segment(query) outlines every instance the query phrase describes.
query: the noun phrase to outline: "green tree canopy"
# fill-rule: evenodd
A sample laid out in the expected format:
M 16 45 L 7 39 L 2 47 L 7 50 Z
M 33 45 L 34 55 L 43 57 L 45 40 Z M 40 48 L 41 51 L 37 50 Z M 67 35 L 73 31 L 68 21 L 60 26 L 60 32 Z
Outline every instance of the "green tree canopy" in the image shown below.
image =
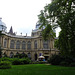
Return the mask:
M 44 10 L 42 10 L 40 15 L 38 16 L 39 18 L 39 22 L 42 24 L 41 27 L 45 26 L 46 27 L 49 25 L 51 25 L 52 29 L 59 27 L 61 28 L 61 31 L 59 36 L 59 40 L 58 41 L 60 50 L 63 55 L 70 55 L 75 56 L 75 0 L 53 0 L 52 2 L 44 7 Z M 45 35 L 48 35 L 50 34 L 49 30 L 47 33 L 45 32 Z M 45 31 L 46 31 L 47 28 L 45 28 Z M 49 36 L 45 36 L 47 37 Z

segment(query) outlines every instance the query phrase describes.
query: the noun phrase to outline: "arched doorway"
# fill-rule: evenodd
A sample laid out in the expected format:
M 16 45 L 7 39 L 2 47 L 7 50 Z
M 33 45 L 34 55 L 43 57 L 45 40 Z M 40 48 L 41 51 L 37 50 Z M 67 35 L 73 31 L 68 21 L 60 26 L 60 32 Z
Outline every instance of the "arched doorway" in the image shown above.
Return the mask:
M 13 58 L 14 56 L 13 52 L 10 53 L 10 58 Z
M 37 59 L 37 54 L 35 52 L 35 62 Z
M 28 53 L 28 58 L 31 59 L 31 53 Z

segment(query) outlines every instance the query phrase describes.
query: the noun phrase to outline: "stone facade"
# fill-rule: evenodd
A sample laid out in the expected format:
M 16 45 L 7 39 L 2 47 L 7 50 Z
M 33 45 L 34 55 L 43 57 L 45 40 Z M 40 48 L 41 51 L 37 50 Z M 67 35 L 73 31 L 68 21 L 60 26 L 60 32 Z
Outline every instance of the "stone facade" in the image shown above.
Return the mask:
M 5 35 L 0 36 L 0 41 L 3 51 L 2 49 L 2 54 L 8 54 L 6 55 L 10 57 L 16 55 L 18 53 L 23 53 L 27 54 L 29 58 L 32 58 L 30 59 L 34 61 L 37 60 L 39 56 L 43 55 L 45 58 L 46 61 L 49 57 L 51 57 L 52 54 L 57 54 L 60 52 L 57 50 L 55 50 L 54 45 L 54 39 L 52 38 L 48 39 L 50 40 L 44 41 L 41 35 L 41 29 L 37 29 L 37 27 L 34 31 L 33 29 L 32 32 L 31 36 L 26 36 L 28 35 L 24 36 L 20 35 L 21 36 L 16 35 L 12 35 L 9 33 L 3 32 L 3 31 L 1 32 Z

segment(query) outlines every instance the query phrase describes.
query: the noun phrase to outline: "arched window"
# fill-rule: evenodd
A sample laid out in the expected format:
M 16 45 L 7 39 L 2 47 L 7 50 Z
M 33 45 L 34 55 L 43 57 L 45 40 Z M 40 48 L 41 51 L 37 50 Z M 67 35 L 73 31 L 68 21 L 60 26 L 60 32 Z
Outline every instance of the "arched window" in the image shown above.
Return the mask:
M 26 49 L 26 44 L 24 40 L 22 43 L 22 49 Z
M 27 44 L 27 49 L 31 49 L 31 42 L 29 40 Z
M 13 40 L 11 40 L 10 43 L 10 48 L 13 49 L 14 49 L 14 45 L 15 41 Z
M 18 52 L 15 54 L 18 55 L 20 53 Z
M 20 42 L 19 39 L 16 43 L 16 49 L 20 49 Z
M 5 37 L 4 42 L 4 48 L 7 48 L 7 39 Z
M 44 49 L 48 49 L 48 41 L 43 41 L 43 47 Z
M 28 53 L 28 58 L 32 59 L 31 58 L 31 54 L 29 53 Z
M 35 39 L 34 44 L 34 48 L 37 49 L 37 41 Z
M 13 52 L 10 53 L 10 58 L 13 58 L 14 56 Z
M 37 60 L 37 54 L 35 52 L 34 57 L 35 55 L 35 60 Z

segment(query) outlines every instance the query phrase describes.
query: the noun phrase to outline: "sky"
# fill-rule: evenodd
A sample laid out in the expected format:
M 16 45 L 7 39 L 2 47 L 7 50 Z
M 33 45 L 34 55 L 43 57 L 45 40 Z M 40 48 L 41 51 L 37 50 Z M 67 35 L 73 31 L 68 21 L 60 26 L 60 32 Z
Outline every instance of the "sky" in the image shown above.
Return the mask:
M 0 0 L 0 17 L 2 17 L 2 21 L 6 24 L 7 28 L 7 33 L 9 31 L 11 26 L 13 27 L 13 31 L 17 33 L 17 35 L 21 35 L 22 32 L 22 35 L 26 35 L 26 32 L 28 36 L 30 36 L 33 28 L 34 30 L 36 25 L 36 24 L 38 20 L 38 15 L 39 15 L 41 10 L 43 10 L 45 5 L 50 3 L 52 1 L 48 0 Z M 58 33 L 59 32 L 59 28 L 57 32 Z M 56 35 L 58 36 L 58 34 Z

